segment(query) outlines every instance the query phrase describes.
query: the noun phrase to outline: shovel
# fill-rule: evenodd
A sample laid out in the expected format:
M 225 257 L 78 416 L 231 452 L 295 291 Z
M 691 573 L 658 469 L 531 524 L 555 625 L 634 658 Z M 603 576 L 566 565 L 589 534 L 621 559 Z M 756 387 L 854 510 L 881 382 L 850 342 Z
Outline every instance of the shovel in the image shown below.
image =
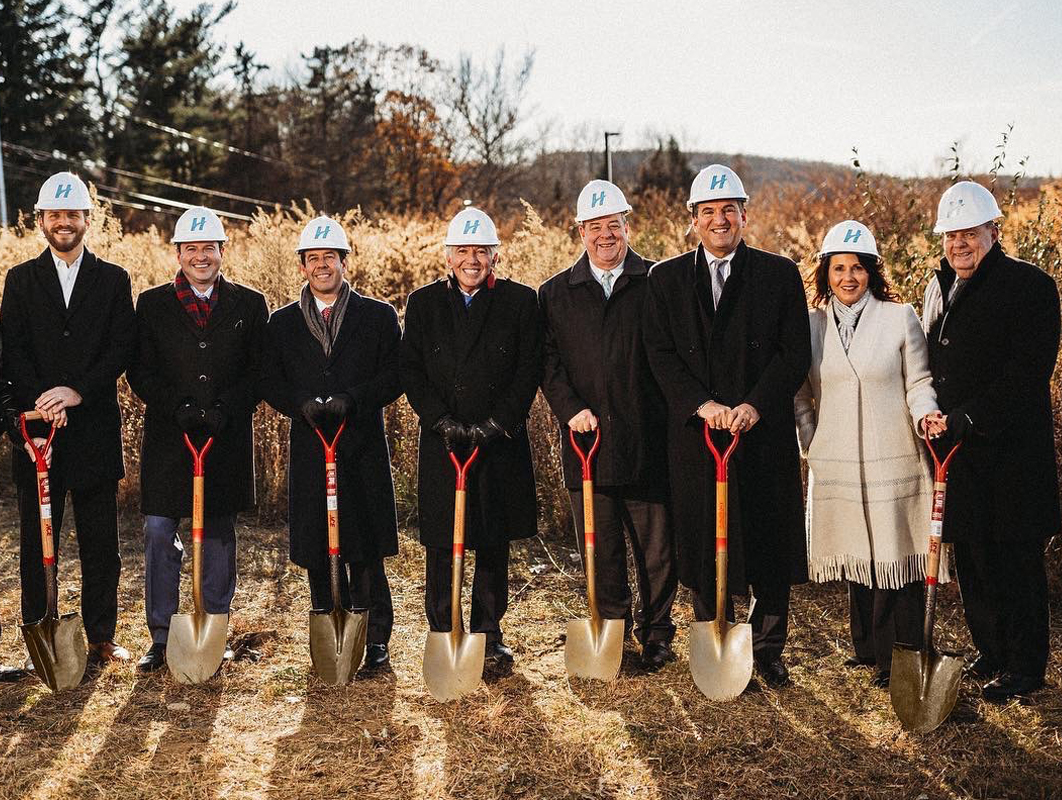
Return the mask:
M 733 624 L 726 620 L 728 551 L 728 462 L 738 443 L 740 434 L 735 433 L 724 453 L 720 454 L 713 442 L 707 422 L 704 427 L 705 441 L 714 458 L 716 467 L 716 577 L 715 581 L 716 609 L 715 619 L 711 622 L 703 621 L 692 623 L 690 633 L 690 669 L 697 688 L 709 699 L 724 700 L 736 698 L 743 692 L 751 679 L 753 664 L 752 631 L 749 623 Z
M 46 456 L 57 429 L 53 422 L 47 441 L 42 449 L 38 449 L 26 427 L 26 421 L 43 419 L 40 411 L 31 411 L 20 415 L 20 426 L 23 437 L 32 449 L 36 466 L 39 509 L 46 596 L 46 613 L 40 621 L 21 625 L 28 652 L 38 676 L 53 692 L 75 687 L 80 683 L 86 669 L 87 657 L 84 627 L 80 616 L 73 612 L 59 615 L 57 609 L 57 571 L 51 515 L 50 488 Z
M 904 730 L 922 733 L 932 731 L 946 719 L 955 705 L 963 666 L 963 657 L 956 655 L 936 653 L 933 644 L 933 634 L 948 467 L 962 443 L 955 443 L 942 464 L 927 434 L 925 440 L 934 462 L 935 472 L 928 559 L 925 583 L 925 610 L 922 648 L 918 648 L 896 644 L 893 648 L 890 683 L 889 687 L 892 706 Z
M 193 555 L 192 559 L 193 573 L 192 582 L 194 609 L 193 614 L 174 614 L 171 618 L 167 643 L 166 658 L 169 669 L 179 683 L 200 684 L 211 678 L 219 669 L 225 652 L 228 614 L 209 614 L 204 611 L 201 586 L 202 558 L 201 554 L 204 522 L 204 460 L 214 441 L 213 437 L 208 438 L 201 450 L 197 450 L 186 432 L 183 439 L 193 457 L 193 504 L 192 519 Z
M 588 453 L 581 450 L 574 430 L 570 430 L 570 442 L 582 465 L 585 567 L 590 618 L 569 620 L 565 646 L 565 664 L 569 676 L 609 681 L 615 679 L 621 666 L 624 631 L 624 620 L 602 620 L 597 609 L 594 555 L 595 551 L 594 490 L 591 467 L 592 461 L 600 445 L 601 433 L 598 427 L 593 444 Z
M 335 449 L 346 423 L 344 419 L 330 443 L 317 427 L 315 430 L 324 447 L 325 462 L 327 524 L 332 606 L 332 610 L 311 610 L 309 617 L 309 632 L 311 661 L 318 676 L 323 682 L 333 685 L 344 685 L 349 683 L 363 659 L 367 632 L 367 612 L 353 613 L 344 608 L 340 595 L 340 551 L 337 476 Z
M 452 565 L 451 610 L 451 632 L 428 632 L 423 661 L 423 673 L 426 686 L 435 699 L 443 702 L 456 699 L 474 690 L 481 680 L 485 656 L 485 633 L 464 633 L 461 604 L 464 564 L 464 539 L 467 472 L 480 453 L 476 446 L 463 464 L 451 450 L 449 456 L 456 470 L 456 481 Z

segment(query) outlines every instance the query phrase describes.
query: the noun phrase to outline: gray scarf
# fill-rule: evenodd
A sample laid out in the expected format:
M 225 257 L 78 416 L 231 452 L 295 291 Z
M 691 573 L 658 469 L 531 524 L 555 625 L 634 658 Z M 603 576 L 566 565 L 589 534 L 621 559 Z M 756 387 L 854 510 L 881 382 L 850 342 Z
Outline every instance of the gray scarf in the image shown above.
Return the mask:
M 845 305 L 835 295 L 830 299 L 837 324 L 838 332 L 846 354 L 854 337 L 855 329 L 862 311 L 869 301 L 871 293 L 868 289 L 859 300 L 850 306 Z
M 327 324 L 317 307 L 314 296 L 307 282 L 302 289 L 300 300 L 300 307 L 308 329 L 321 345 L 326 358 L 330 356 L 336 333 L 340 330 L 345 314 L 351 292 L 350 284 L 345 279 L 340 285 L 338 297 L 332 306 L 332 313 Z

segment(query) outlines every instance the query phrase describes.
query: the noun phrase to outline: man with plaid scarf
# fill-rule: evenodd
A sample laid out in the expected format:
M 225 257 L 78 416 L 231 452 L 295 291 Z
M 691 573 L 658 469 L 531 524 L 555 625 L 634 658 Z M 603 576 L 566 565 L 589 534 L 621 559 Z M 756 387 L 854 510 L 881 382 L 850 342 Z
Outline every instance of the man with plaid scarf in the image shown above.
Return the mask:
M 132 389 L 147 405 L 141 456 L 141 509 L 145 517 L 145 608 L 152 644 L 137 666 L 144 673 L 163 667 L 171 615 L 177 612 L 183 547 L 177 530 L 181 519 L 192 516 L 192 460 L 183 439 L 186 433 L 198 449 L 211 437 L 215 439 L 205 464 L 205 513 L 202 584 L 206 613 L 228 613 L 236 585 L 235 513 L 253 508 L 255 501 L 252 416 L 259 400 L 258 384 L 262 344 L 268 312 L 263 294 L 227 280 L 220 273 L 226 237 L 220 219 L 212 210 L 198 206 L 185 212 L 176 223 L 174 239 L 179 267 L 174 280 L 141 293 L 136 308 L 139 336 L 137 357 L 127 376 Z

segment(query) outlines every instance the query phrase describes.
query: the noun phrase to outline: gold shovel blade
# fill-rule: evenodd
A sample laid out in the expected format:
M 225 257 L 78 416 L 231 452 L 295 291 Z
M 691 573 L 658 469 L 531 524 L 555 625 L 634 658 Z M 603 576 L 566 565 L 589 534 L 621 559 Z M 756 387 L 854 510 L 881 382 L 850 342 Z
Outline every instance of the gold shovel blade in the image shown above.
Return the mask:
M 690 669 L 697 688 L 708 698 L 714 700 L 728 700 L 738 697 L 750 683 L 753 669 L 752 626 L 746 623 L 734 624 L 724 621 L 719 625 L 712 622 L 693 622 L 690 631 Z
M 920 733 L 926 733 L 936 728 L 948 717 L 955 705 L 963 666 L 963 658 L 895 644 L 893 650 L 889 690 L 892 706 L 904 730 Z
M 615 680 L 619 672 L 623 656 L 624 620 L 601 620 L 597 630 L 592 619 L 579 619 L 568 621 L 565 645 L 565 664 L 569 676 L 607 681 Z
M 218 670 L 224 657 L 228 620 L 228 614 L 197 614 L 176 614 L 171 617 L 167 643 L 166 658 L 169 670 L 177 681 L 184 684 L 200 684 L 210 679 Z
M 316 673 L 323 682 L 332 685 L 346 685 L 351 681 L 363 659 L 366 643 L 368 614 L 364 612 L 355 613 L 340 608 L 334 611 L 312 610 L 309 615 L 309 630 L 311 662 Z
M 423 661 L 423 673 L 425 684 L 433 698 L 441 702 L 451 701 L 474 691 L 478 686 L 482 677 L 485 655 L 485 633 L 459 633 L 457 639 L 449 632 L 428 632 Z
M 84 626 L 78 613 L 68 613 L 55 618 L 47 617 L 37 622 L 21 626 L 28 652 L 39 678 L 54 692 L 70 689 L 80 684 L 86 668 L 87 656 Z

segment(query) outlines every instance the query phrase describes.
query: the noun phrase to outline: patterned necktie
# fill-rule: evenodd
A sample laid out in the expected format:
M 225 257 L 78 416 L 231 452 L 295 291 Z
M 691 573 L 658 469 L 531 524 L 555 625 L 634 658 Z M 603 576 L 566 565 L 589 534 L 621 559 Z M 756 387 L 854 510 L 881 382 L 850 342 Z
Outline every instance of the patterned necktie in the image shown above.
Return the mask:
M 321 314 L 327 327 L 329 323 L 333 312 L 333 306 L 327 306 L 321 310 Z
M 602 286 L 606 300 L 610 297 L 612 290 L 613 275 L 610 271 L 603 274 L 602 279 Z
M 725 260 L 713 260 L 712 281 L 713 302 L 716 308 L 718 308 L 720 299 L 727 276 L 722 273 L 728 265 Z

